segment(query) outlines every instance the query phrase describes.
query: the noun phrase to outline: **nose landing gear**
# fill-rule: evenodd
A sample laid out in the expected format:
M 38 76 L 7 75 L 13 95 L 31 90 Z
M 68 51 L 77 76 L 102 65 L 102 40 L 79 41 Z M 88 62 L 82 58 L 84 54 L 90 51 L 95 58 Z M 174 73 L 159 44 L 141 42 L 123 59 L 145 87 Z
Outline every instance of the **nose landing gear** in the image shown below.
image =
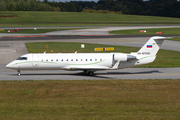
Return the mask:
M 21 76 L 20 70 L 17 70 L 18 74 L 16 75 Z

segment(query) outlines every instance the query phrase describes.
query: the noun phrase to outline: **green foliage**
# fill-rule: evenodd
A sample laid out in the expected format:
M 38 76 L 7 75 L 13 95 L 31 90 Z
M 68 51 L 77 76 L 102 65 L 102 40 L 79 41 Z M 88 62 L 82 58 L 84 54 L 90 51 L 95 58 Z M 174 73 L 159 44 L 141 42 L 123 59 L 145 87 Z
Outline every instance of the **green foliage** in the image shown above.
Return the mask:
M 1 0 L 0 3 L 0 11 L 5 11 L 6 9 L 6 5 L 4 1 L 5 0 Z
M 19 9 L 20 11 L 24 11 L 26 9 L 26 5 L 24 1 L 25 0 L 20 0 L 18 3 Z
M 76 4 L 70 3 L 68 4 L 66 4 L 66 10 L 69 12 L 77 12 L 75 5 Z
M 15 11 L 16 9 L 16 2 L 12 1 L 9 3 L 8 4 L 9 11 Z
M 105 13 L 118 14 L 122 14 L 122 12 L 121 11 L 113 12 L 115 11 L 102 10 L 88 9 L 84 9 L 80 12 L 94 13 Z
M 96 3 L 93 1 L 90 2 L 86 1 L 79 1 L 61 2 L 57 2 L 45 0 L 43 2 L 39 0 L 38 1 L 34 0 L 1 0 L 0 2 L 2 2 L 0 5 L 0 11 L 5 11 L 3 10 L 10 11 L 54 11 L 73 12 L 79 12 L 84 11 L 82 12 L 101 13 L 112 13 L 123 14 L 140 15 L 157 16 L 176 17 L 180 17 L 180 1 L 176 0 L 168 0 L 161 2 L 163 1 L 153 0 L 104 0 L 100 0 Z M 24 3 L 21 2 L 23 1 Z M 5 1 L 5 6 L 4 4 Z M 108 11 L 113 11 L 111 12 Z
M 180 4 L 179 0 L 144 0 L 99 0 L 97 3 L 93 8 L 97 10 L 101 10 L 118 11 L 122 11 L 123 14 L 139 15 L 143 15 L 158 16 L 180 17 Z
M 41 2 L 37 2 L 36 5 L 36 11 L 43 11 L 43 4 Z
M 34 11 L 36 6 L 36 1 L 34 0 L 28 0 L 27 3 L 27 10 L 30 11 Z
M 61 10 L 60 7 L 57 7 L 51 6 L 47 3 L 44 3 L 40 1 L 32 0 L 1 0 L 0 3 L 0 11 L 6 11 L 4 10 L 11 11 L 59 11 Z

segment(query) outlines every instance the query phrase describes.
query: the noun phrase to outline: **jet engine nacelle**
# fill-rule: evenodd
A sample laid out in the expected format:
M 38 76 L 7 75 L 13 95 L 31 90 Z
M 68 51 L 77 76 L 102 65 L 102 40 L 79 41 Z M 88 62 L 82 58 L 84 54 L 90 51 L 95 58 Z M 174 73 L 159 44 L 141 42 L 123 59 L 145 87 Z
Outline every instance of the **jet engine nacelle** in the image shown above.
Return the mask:
M 125 54 L 119 53 L 115 53 L 113 56 L 115 61 L 121 60 L 119 61 L 124 62 L 126 62 L 127 61 L 136 59 L 136 56 Z
M 114 60 L 116 61 L 120 60 L 122 62 L 126 62 L 127 60 L 127 54 L 115 53 L 114 56 Z

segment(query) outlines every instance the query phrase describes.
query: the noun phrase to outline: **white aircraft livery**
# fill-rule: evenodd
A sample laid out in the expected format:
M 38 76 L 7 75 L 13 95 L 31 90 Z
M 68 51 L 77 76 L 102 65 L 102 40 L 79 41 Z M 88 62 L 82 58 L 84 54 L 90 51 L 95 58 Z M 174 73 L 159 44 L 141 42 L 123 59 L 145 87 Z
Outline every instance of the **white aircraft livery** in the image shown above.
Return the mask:
M 18 75 L 20 76 L 21 75 L 20 70 L 81 70 L 90 75 L 93 75 L 95 71 L 102 70 L 115 70 L 130 67 L 146 64 L 151 63 L 155 60 L 156 56 L 157 53 L 161 46 L 163 42 L 163 41 L 167 38 L 158 36 L 154 36 L 149 39 L 141 49 L 137 52 L 133 52 L 128 54 L 126 53 L 76 53 L 78 52 L 72 53 L 50 53 L 26 54 L 20 57 L 5 66 L 8 68 L 14 69 L 18 71 Z

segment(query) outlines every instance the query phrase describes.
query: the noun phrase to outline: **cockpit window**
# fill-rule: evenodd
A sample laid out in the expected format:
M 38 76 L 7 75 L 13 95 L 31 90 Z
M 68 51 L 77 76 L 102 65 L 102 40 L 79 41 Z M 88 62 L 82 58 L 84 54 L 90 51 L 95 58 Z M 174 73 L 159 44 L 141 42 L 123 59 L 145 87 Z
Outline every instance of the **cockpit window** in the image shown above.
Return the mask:
M 27 60 L 27 57 L 20 57 L 15 60 Z

